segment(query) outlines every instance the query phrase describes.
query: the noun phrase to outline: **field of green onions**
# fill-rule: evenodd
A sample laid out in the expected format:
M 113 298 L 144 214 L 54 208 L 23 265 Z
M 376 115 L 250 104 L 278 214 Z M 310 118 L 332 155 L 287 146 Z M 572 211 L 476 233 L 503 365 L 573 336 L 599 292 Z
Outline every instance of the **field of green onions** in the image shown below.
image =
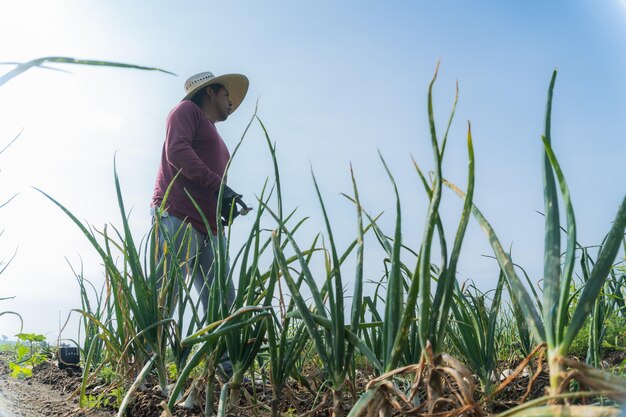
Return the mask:
M 381 155 L 381 162 L 396 197 L 394 210 L 395 228 L 383 231 L 380 216 L 360 204 L 358 175 L 351 173 L 353 187 L 342 196 L 354 205 L 353 230 L 353 241 L 345 247 L 337 246 L 323 196 L 312 173 L 325 232 L 309 240 L 300 237 L 300 227 L 313 219 L 302 218 L 282 190 L 276 146 L 256 113 L 247 125 L 260 124 L 275 170 L 259 195 L 247 241 L 239 248 L 218 240 L 208 309 L 205 313 L 194 290 L 176 265 L 194 261 L 186 246 L 162 260 L 154 256 L 160 222 L 158 217 L 149 236 L 132 236 L 122 195 L 123 181 L 115 177 L 121 227 L 92 228 L 50 195 L 44 194 L 73 220 L 101 257 L 106 283 L 99 288 L 77 269 L 76 275 L 82 303 L 74 312 L 82 324 L 75 341 L 81 352 L 82 385 L 76 394 L 81 407 L 94 406 L 89 387 L 106 382 L 106 389 L 99 394 L 123 416 L 139 393 L 151 388 L 163 400 L 155 405 L 163 416 L 184 415 L 182 410 L 199 407 L 204 415 L 315 416 L 458 416 L 462 415 L 539 416 L 619 416 L 626 397 L 626 360 L 613 366 L 605 361 L 606 354 L 626 351 L 626 238 L 626 195 L 601 243 L 587 248 L 577 242 L 575 214 L 565 175 L 552 148 L 550 128 L 555 72 L 549 82 L 543 135 L 536 140 L 537 149 L 543 151 L 542 165 L 545 226 L 543 276 L 529 276 L 502 244 L 474 197 L 475 164 L 471 127 L 467 126 L 467 177 L 463 185 L 448 182 L 442 168 L 457 98 L 446 126 L 435 126 L 433 95 L 437 74 L 431 80 L 428 97 L 432 173 L 420 169 L 427 161 L 415 161 L 416 177 L 428 209 L 419 247 L 406 246 L 402 220 L 415 215 L 401 205 L 392 170 Z M 457 273 L 468 223 L 476 222 L 484 233 L 501 272 L 492 278 L 496 288 L 483 292 Z M 458 224 L 444 224 L 440 216 L 443 193 L 457 196 L 463 204 Z M 384 255 L 378 260 L 383 276 L 368 276 L 363 263 L 382 248 Z M 165 235 L 167 248 L 175 248 L 174 239 L 189 239 L 189 229 L 182 228 L 175 236 Z M 223 297 L 230 280 L 236 287 L 236 298 L 230 306 Z M 232 375 L 221 372 L 219 364 L 226 355 L 233 363 Z M 446 229 L 455 231 L 453 241 L 446 240 Z M 220 233 L 231 233 L 218 222 Z

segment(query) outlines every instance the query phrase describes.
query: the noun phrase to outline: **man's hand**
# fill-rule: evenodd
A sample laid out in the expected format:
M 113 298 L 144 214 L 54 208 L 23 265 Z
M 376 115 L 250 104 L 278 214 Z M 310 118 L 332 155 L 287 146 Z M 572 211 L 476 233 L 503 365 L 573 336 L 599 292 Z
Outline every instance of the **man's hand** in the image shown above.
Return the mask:
M 250 210 L 242 200 L 243 196 L 224 184 L 222 192 L 222 203 L 220 217 L 224 226 L 230 225 L 232 221 L 240 214 L 244 215 L 248 213 Z M 241 210 L 237 210 L 237 205 L 241 206 Z M 231 216 L 231 210 L 232 212 L 232 219 Z

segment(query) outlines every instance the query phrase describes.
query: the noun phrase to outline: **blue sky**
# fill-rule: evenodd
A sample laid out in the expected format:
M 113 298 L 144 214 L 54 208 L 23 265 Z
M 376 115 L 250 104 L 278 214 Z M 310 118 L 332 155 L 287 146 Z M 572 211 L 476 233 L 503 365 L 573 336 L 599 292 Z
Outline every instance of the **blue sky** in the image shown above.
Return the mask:
M 37 186 L 55 197 L 81 218 L 99 228 L 106 223 L 119 224 L 113 185 L 113 159 L 115 154 L 127 206 L 133 207 L 131 221 L 137 236 L 144 236 L 149 226 L 148 206 L 162 146 L 165 115 L 183 96 L 182 82 L 193 73 L 209 70 L 216 73 L 244 72 L 252 81 L 248 97 L 236 113 L 218 128 L 231 149 L 239 139 L 259 100 L 259 113 L 277 146 L 287 207 L 312 217 L 302 234 L 304 241 L 323 228 L 310 174 L 310 165 L 317 175 L 340 245 L 355 236 L 354 208 L 338 194 L 350 191 L 349 164 L 353 163 L 364 206 L 372 212 L 386 211 L 381 224 L 387 232 L 393 229 L 393 192 L 376 152 L 381 151 L 397 180 L 402 197 L 405 241 L 412 247 L 418 246 L 427 205 L 411 162 L 411 154 L 426 169 L 432 168 L 426 112 L 426 91 L 438 59 L 441 64 L 434 99 L 439 134 L 443 133 L 458 80 L 460 96 L 443 175 L 465 187 L 467 120 L 471 120 L 476 154 L 477 174 L 475 201 L 496 229 L 504 245 L 512 245 L 516 261 L 528 268 L 534 281 L 541 278 L 543 219 L 535 212 L 543 209 L 540 162 L 542 129 L 547 88 L 552 71 L 559 68 L 553 111 L 553 143 L 571 188 L 582 244 L 597 244 L 608 230 L 625 190 L 626 4 L 623 0 L 527 2 L 464 1 L 224 2 L 208 1 L 98 2 L 70 1 L 15 1 L 3 5 L 0 15 L 0 61 L 22 61 L 52 55 L 102 59 L 161 67 L 178 75 L 103 68 L 56 66 L 72 73 L 33 70 L 0 87 L 0 140 L 8 141 L 23 128 L 22 136 L 0 159 L 2 195 L 21 194 L 2 210 L 0 248 L 4 260 L 19 246 L 15 260 L 0 278 L 0 296 L 16 295 L 2 306 L 23 313 L 26 329 L 56 337 L 59 318 L 78 305 L 78 290 L 66 259 L 76 267 L 82 258 L 86 277 L 101 282 L 102 270 L 92 248 L 66 217 L 30 187 Z M 252 201 L 273 169 L 260 128 L 254 125 L 232 167 L 228 183 Z M 475 279 L 483 289 L 495 285 L 497 267 L 482 255 L 491 252 L 476 224 L 471 222 L 459 268 L 459 279 Z M 452 235 L 461 207 L 455 196 L 444 195 L 442 214 Z M 381 275 L 381 253 L 373 240 L 366 247 L 369 279 Z M 233 246 L 238 246 L 252 224 L 251 219 L 242 219 L 233 227 Z M 17 322 L 5 316 L 0 318 L 0 334 L 14 334 Z

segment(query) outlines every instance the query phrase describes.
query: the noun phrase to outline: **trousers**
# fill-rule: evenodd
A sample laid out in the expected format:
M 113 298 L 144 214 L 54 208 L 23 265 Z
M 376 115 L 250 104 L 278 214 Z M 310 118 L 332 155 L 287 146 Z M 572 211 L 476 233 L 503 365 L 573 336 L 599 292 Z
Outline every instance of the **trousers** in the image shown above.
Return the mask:
M 210 233 L 206 234 L 194 228 L 183 220 L 164 211 L 160 217 L 160 226 L 157 233 L 158 245 L 157 259 L 162 259 L 165 253 L 165 233 L 173 241 L 174 247 L 167 249 L 169 253 L 177 253 L 182 248 L 182 254 L 176 262 L 168 262 L 169 266 L 175 264 L 175 267 L 180 267 L 183 274 L 187 280 L 192 280 L 205 314 L 207 312 L 209 297 L 209 291 L 214 279 L 214 259 L 213 246 L 217 247 L 218 239 L 222 239 L 223 247 L 226 247 L 225 236 L 216 236 Z M 226 297 L 227 305 L 231 307 L 235 297 L 235 292 L 232 280 L 228 280 L 227 284 Z M 153 225 L 156 219 L 153 212 Z M 228 257 L 226 274 L 228 274 Z

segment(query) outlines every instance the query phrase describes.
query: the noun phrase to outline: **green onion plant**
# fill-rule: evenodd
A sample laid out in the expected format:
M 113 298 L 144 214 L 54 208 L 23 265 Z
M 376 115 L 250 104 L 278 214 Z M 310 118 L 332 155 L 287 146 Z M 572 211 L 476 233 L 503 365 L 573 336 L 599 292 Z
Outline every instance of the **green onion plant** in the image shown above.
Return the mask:
M 467 364 L 480 381 L 483 393 L 488 398 L 494 390 L 493 378 L 498 374 L 498 343 L 502 338 L 500 333 L 502 328 L 497 325 L 501 318 L 500 310 L 505 277 L 501 271 L 490 305 L 487 305 L 487 294 L 483 293 L 471 284 L 468 288 L 456 288 L 452 305 L 452 315 L 453 319 L 448 335 L 452 341 L 462 360 Z
M 472 385 L 468 370 L 457 360 L 442 352 L 456 280 L 457 266 L 463 239 L 469 218 L 474 182 L 474 163 L 471 130 L 468 130 L 468 191 L 452 248 L 449 254 L 439 212 L 442 190 L 442 162 L 445 152 L 447 137 L 456 106 L 456 98 L 443 140 L 439 142 L 434 121 L 432 99 L 433 87 L 437 76 L 436 72 L 429 86 L 428 101 L 428 115 L 435 168 L 430 184 L 416 163 L 416 168 L 429 200 L 429 206 L 416 267 L 410 274 L 410 279 L 405 293 L 402 262 L 400 254 L 402 249 L 401 212 L 399 194 L 393 178 L 383 159 L 383 163 L 396 193 L 396 226 L 392 240 L 381 240 L 389 256 L 391 268 L 387 281 L 386 306 L 382 329 L 382 365 L 386 374 L 377 379 L 378 383 L 369 385 L 369 389 L 364 393 L 350 413 L 349 417 L 355 417 L 373 409 L 386 416 L 392 413 L 392 403 L 388 400 L 390 391 L 397 397 L 403 398 L 408 407 L 417 405 L 417 388 L 423 371 L 427 390 L 427 401 L 423 404 L 429 413 L 434 413 L 445 388 L 448 378 L 454 379 L 458 390 L 459 407 L 473 406 Z M 419 375 L 409 394 L 405 396 L 386 379 L 401 372 L 409 372 Z M 421 353 L 420 363 L 400 370 L 395 370 L 406 355 L 407 342 L 414 348 L 417 344 Z M 430 261 L 435 232 L 437 232 L 442 263 L 437 267 Z M 433 293 L 431 287 L 432 282 L 437 283 Z M 379 231 L 379 238 L 384 235 Z
M 363 236 L 365 232 L 360 213 L 360 206 L 356 184 L 353 176 L 353 185 L 358 215 L 358 237 L 340 256 L 337 250 L 325 205 L 317 182 L 313 173 L 314 184 L 321 207 L 331 250 L 324 248 L 324 254 L 326 270 L 326 278 L 321 289 L 317 285 L 305 253 L 300 249 L 293 236 L 293 232 L 289 230 L 276 214 L 268 210 L 279 224 L 280 230 L 291 245 L 297 256 L 304 279 L 313 297 L 314 305 L 310 308 L 304 298 L 289 266 L 279 239 L 278 231 L 273 233 L 274 255 L 298 311 L 297 317 L 303 321 L 316 349 L 332 388 L 333 397 L 332 416 L 343 417 L 343 393 L 345 385 L 345 379 L 352 362 L 355 346 L 369 359 L 377 363 L 376 358 L 358 338 L 362 304 L 363 260 Z M 350 317 L 350 326 L 345 325 L 344 291 L 341 266 L 356 246 L 357 255 L 353 301 Z
M 491 226 L 476 207 L 472 207 L 472 213 L 488 237 L 497 259 L 511 287 L 511 295 L 519 305 L 537 343 L 546 343 L 550 378 L 550 394 L 556 396 L 566 391 L 572 378 L 593 390 L 605 392 L 612 398 L 623 401 L 626 397 L 626 380 L 603 373 L 567 357 L 568 349 L 589 316 L 602 289 L 605 284 L 623 237 L 626 224 L 626 196 L 618 209 L 615 219 L 595 262 L 571 316 L 568 309 L 571 296 L 570 291 L 574 268 L 576 243 L 576 226 L 571 198 L 565 178 L 552 149 L 550 132 L 552 99 L 556 75 L 555 71 L 550 82 L 544 134 L 542 138 L 544 150 L 543 163 L 544 196 L 546 209 L 543 300 L 541 309 L 537 308 L 515 270 L 510 257 L 504 250 Z M 560 189 L 565 208 L 567 237 L 565 256 L 563 262 L 561 256 L 561 236 L 557 184 Z M 448 183 L 460 196 L 464 195 L 459 189 Z M 568 374 L 567 369 L 572 369 L 576 371 Z

